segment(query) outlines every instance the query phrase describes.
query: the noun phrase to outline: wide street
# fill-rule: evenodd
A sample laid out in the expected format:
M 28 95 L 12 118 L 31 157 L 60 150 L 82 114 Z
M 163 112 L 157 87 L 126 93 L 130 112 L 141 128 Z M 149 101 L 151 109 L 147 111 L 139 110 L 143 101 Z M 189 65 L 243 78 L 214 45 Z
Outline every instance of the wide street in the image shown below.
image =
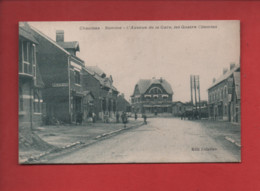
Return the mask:
M 148 118 L 148 124 L 137 128 L 130 129 L 92 144 L 80 149 L 59 156 L 55 158 L 50 158 L 44 161 L 46 163 L 129 163 L 149 163 L 172 162 L 240 162 L 240 148 L 225 139 L 229 131 L 225 130 L 230 126 L 224 127 L 220 122 L 219 128 L 225 129 L 220 132 L 217 127 L 214 127 L 214 122 L 192 121 L 176 119 L 177 118 Z

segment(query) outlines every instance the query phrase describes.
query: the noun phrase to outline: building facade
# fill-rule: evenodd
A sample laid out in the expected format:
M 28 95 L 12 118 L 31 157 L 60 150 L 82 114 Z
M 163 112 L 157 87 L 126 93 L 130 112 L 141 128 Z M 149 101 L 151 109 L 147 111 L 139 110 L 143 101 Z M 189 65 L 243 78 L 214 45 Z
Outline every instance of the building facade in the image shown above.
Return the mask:
M 56 32 L 56 41 L 52 40 L 47 36 L 36 29 L 32 27 L 32 31 L 37 41 L 39 42 L 37 54 L 37 59 L 43 82 L 44 82 L 45 86 L 42 92 L 43 99 L 46 104 L 46 112 L 47 118 L 51 120 L 54 119 L 66 123 L 75 122 L 76 120 L 77 113 L 83 112 L 83 97 L 86 95 L 82 86 L 82 69 L 84 66 L 84 61 L 76 56 L 76 52 L 79 51 L 79 46 L 78 42 L 64 42 L 64 32 L 60 30 Z
M 231 122 L 237 123 L 241 123 L 241 109 L 240 104 L 241 106 L 240 95 L 240 72 L 234 72 L 233 75 L 232 93 L 231 104 Z
M 44 85 L 40 75 L 37 60 L 38 42 L 35 38 L 31 32 L 30 26 L 26 23 L 21 22 L 19 25 L 19 128 L 31 128 L 41 125 L 42 121 L 43 113 L 43 108 L 42 89 Z
M 208 109 L 209 117 L 210 119 L 227 121 L 231 121 L 232 112 L 231 109 L 231 100 L 233 92 L 233 87 L 234 79 L 233 74 L 236 72 L 240 72 L 240 65 L 230 64 L 230 68 L 229 70 L 225 69 L 223 71 L 223 75 L 218 79 L 217 80 L 213 79 L 213 83 L 208 89 Z
M 186 104 L 180 101 L 176 101 L 178 102 L 173 102 L 172 105 L 172 113 L 174 117 L 180 117 L 184 114 L 186 110 L 185 109 Z
M 135 86 L 133 95 L 131 96 L 132 112 L 141 113 L 152 113 L 156 115 L 159 113 L 171 113 L 172 111 L 172 100 L 173 92 L 171 86 L 166 80 L 162 78 L 158 79 L 152 78 L 154 79 L 143 79 L 139 80 L 137 84 Z
M 86 66 L 83 70 L 83 87 L 89 91 L 91 91 L 94 97 L 94 111 L 97 117 L 102 120 L 115 117 L 115 113 L 117 110 L 117 102 L 118 90 L 114 87 L 113 82 L 112 76 L 107 77 L 105 73 L 97 66 Z

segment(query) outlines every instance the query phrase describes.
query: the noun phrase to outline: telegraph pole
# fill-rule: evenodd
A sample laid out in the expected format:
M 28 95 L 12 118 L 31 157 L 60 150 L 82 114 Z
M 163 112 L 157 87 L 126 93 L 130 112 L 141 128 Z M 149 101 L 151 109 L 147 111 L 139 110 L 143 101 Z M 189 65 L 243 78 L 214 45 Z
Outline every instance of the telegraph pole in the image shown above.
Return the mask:
M 196 89 L 197 91 L 196 77 L 197 76 L 193 76 L 194 78 L 194 86 L 195 100 L 195 106 L 197 112 L 197 93 Z
M 191 97 L 191 103 L 193 107 L 193 77 L 194 76 L 190 75 L 190 83 Z
M 200 84 L 199 75 L 198 78 L 198 91 L 199 105 L 199 118 L 201 118 L 201 106 L 200 93 Z

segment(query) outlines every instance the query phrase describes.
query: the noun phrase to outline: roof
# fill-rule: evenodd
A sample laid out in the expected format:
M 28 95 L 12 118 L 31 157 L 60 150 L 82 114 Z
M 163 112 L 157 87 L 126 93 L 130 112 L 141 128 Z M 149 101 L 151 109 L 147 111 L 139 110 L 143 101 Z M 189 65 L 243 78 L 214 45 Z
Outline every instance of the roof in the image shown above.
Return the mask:
M 78 41 L 72 41 L 70 42 L 58 42 L 56 43 L 62 47 L 62 48 L 67 49 L 76 49 L 74 50 L 79 51 L 80 50 Z
M 240 72 L 234 72 L 233 76 L 234 78 L 235 90 L 237 97 L 237 99 L 240 99 Z
M 183 105 L 187 105 L 186 104 L 180 101 L 175 101 L 177 102 L 172 102 L 172 105 L 177 105 L 179 103 Z
M 62 47 L 61 46 L 57 44 L 57 42 L 53 40 L 43 33 L 37 29 L 32 26 L 29 27 L 33 30 L 33 31 L 47 40 L 61 50 L 68 55 L 72 55 Z
M 86 69 L 91 71 L 92 72 L 96 73 L 97 75 L 101 76 L 105 74 L 103 70 L 102 70 L 97 66 L 86 66 Z
M 97 80 L 98 80 L 101 85 L 112 89 L 113 90 L 118 92 L 118 91 L 114 85 L 113 87 L 113 81 L 108 77 L 103 77 L 101 76 L 105 74 L 98 66 L 85 66 L 84 69 L 86 71 L 90 74 Z
M 171 86 L 166 80 L 162 79 L 140 79 L 136 85 L 138 86 L 140 93 L 140 94 L 144 94 L 150 86 L 154 84 L 158 84 L 162 85 L 162 86 L 168 94 L 173 94 L 173 92 Z
M 240 65 L 236 65 L 235 67 L 227 72 L 223 75 L 218 78 L 208 89 L 211 89 L 212 88 L 223 81 L 227 79 L 236 71 L 238 71 L 239 68 L 240 70 Z
M 37 40 L 36 40 L 31 32 L 31 29 L 29 25 L 25 22 L 20 22 L 19 25 L 19 36 L 20 36 L 36 44 L 39 44 Z

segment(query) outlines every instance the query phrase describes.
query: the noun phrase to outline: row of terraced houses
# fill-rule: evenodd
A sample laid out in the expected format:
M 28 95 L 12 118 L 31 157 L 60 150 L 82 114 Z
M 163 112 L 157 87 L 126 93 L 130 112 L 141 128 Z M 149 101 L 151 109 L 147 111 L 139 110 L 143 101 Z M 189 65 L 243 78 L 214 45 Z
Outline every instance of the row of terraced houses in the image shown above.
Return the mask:
M 81 50 L 78 41 L 68 42 L 64 41 L 64 31 L 60 30 L 56 31 L 56 42 L 34 27 L 25 22 L 19 23 L 19 127 L 32 127 L 37 125 L 41 125 L 44 120 L 49 121 L 53 120 L 66 123 L 76 123 L 77 114 L 82 113 L 83 121 L 88 119 L 94 112 L 98 119 L 102 119 L 105 117 L 113 117 L 118 108 L 118 98 L 124 99 L 113 85 L 113 80 L 112 76 L 108 76 L 98 66 L 86 66 L 84 61 L 77 56 L 77 52 Z M 121 107 L 122 110 L 126 109 Z

